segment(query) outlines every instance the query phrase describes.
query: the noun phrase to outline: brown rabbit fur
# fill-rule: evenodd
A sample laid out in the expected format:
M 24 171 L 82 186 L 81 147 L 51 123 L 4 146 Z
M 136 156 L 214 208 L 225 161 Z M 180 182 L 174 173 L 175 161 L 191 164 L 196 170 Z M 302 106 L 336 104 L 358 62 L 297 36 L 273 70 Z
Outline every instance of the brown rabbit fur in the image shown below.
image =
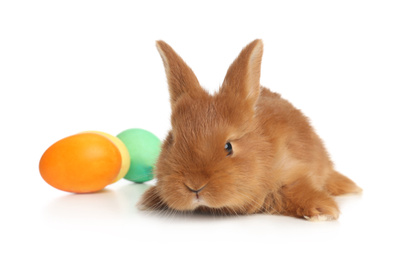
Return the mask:
M 307 118 L 287 101 L 266 88 L 260 86 L 260 71 L 263 45 L 261 40 L 255 40 L 243 49 L 237 58 L 229 68 L 219 92 L 211 96 L 202 88 L 193 72 L 168 44 L 162 41 L 156 43 L 164 64 L 169 87 L 172 112 L 171 120 L 172 128 L 162 146 L 162 150 L 155 167 L 157 184 L 146 191 L 139 204 L 144 209 L 167 209 L 179 211 L 198 211 L 225 214 L 242 214 L 265 213 L 280 214 L 314 220 L 328 220 L 337 219 L 340 211 L 332 195 L 361 192 L 360 188 L 348 178 L 335 171 L 322 142 L 311 126 Z

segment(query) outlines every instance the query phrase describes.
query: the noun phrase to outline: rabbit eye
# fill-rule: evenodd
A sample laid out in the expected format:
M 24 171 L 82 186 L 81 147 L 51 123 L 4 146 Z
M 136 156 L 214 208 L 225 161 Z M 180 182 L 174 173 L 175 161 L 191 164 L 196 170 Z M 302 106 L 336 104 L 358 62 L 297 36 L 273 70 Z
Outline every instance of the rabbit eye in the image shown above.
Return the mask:
M 227 156 L 232 155 L 233 151 L 232 146 L 230 142 L 227 142 L 225 145 L 225 149 L 227 152 Z

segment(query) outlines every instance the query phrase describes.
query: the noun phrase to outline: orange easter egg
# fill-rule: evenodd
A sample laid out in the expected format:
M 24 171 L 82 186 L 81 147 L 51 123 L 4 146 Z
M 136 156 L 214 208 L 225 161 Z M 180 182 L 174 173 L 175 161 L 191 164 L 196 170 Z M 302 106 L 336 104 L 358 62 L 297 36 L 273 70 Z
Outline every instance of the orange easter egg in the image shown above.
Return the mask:
M 127 173 L 130 167 L 131 159 L 128 151 L 127 148 L 123 142 L 117 137 L 104 132 L 98 131 L 86 131 L 82 133 L 93 133 L 101 135 L 107 138 L 114 144 L 115 144 L 119 151 L 121 155 L 122 159 L 122 165 L 117 177 L 111 182 L 114 183 L 123 178 Z
M 87 193 L 99 191 L 115 180 L 119 173 L 122 163 L 122 157 L 116 145 L 107 138 L 101 135 L 93 133 L 82 133 L 67 137 L 57 142 L 48 148 L 43 155 L 39 164 L 39 168 L 42 178 L 50 185 L 60 190 L 77 193 Z

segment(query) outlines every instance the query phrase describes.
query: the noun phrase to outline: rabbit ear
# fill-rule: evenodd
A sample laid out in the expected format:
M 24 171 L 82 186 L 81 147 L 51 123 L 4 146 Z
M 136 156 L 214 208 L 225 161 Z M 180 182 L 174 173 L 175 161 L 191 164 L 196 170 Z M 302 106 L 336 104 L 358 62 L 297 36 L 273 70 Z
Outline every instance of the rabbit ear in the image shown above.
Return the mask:
M 236 59 L 231 65 L 228 70 L 222 86 L 220 92 L 228 96 L 236 97 L 236 99 L 246 100 L 253 106 L 254 106 L 258 98 L 260 90 L 260 76 L 261 62 L 263 51 L 263 44 L 261 40 L 257 39 L 252 42 L 244 48 Z
M 163 41 L 157 41 L 156 45 L 159 52 L 163 61 L 166 73 L 169 89 L 172 108 L 176 102 L 182 94 L 188 93 L 191 97 L 196 98 L 200 95 L 206 93 L 201 87 L 194 73 L 182 59 L 168 44 Z

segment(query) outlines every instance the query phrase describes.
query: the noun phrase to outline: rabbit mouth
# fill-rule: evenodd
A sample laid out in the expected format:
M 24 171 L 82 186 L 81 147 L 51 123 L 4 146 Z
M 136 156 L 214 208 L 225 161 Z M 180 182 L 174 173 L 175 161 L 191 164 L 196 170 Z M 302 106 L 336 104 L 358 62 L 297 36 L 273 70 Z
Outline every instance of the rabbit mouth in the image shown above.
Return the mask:
M 195 196 L 193 196 L 192 201 L 192 205 L 196 207 L 203 206 L 207 206 L 206 202 L 203 195 L 201 195 L 201 191 L 206 187 L 206 184 L 201 187 L 200 187 L 197 189 L 190 188 L 190 185 L 188 185 L 184 183 L 184 184 L 191 193 L 194 193 Z
M 204 200 L 203 196 L 196 194 L 194 198 L 192 200 L 192 205 L 195 209 L 196 208 L 200 206 L 209 206 L 206 201 L 207 200 Z
M 191 194 L 193 195 L 192 200 L 192 206 L 194 206 L 196 208 L 200 206 L 208 206 L 208 205 L 205 199 L 203 194 L 201 194 L 198 192 L 194 193 L 196 194 Z
M 190 188 L 191 185 L 188 185 L 184 183 L 184 184 L 191 193 L 193 193 L 191 202 L 192 206 L 196 208 L 200 206 L 207 206 L 206 202 L 203 195 L 201 195 L 201 191 L 207 186 L 205 184 L 197 189 Z

